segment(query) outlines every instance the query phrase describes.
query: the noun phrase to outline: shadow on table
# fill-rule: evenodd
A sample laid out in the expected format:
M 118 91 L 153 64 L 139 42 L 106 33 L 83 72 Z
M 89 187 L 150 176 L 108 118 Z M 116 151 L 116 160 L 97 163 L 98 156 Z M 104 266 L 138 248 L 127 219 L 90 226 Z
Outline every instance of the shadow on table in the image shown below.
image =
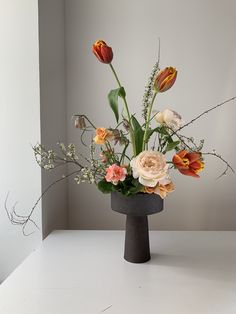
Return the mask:
M 151 260 L 147 263 L 154 266 L 162 266 L 169 267 L 178 268 L 188 275 L 199 277 L 211 280 L 220 280 L 225 281 L 232 282 L 236 284 L 236 257 L 235 253 L 221 256 L 207 256 L 209 255 L 201 256 L 194 256 L 170 254 L 162 254 L 152 253 Z

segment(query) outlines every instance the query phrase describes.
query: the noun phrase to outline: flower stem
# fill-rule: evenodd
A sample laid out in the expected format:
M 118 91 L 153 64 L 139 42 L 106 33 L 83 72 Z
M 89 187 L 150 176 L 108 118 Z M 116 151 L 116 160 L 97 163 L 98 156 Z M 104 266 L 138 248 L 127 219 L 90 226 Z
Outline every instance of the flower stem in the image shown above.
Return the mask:
M 147 119 L 146 124 L 143 140 L 142 150 L 145 150 L 145 147 L 147 143 L 146 144 L 147 139 L 147 135 L 151 119 L 151 115 L 152 109 L 157 93 L 157 91 L 155 91 L 155 92 L 152 99 L 151 103 L 148 109 Z
M 131 118 L 126 97 L 122 97 L 123 101 L 124 101 L 124 105 L 128 119 L 129 123 L 130 130 L 131 144 L 132 142 L 133 152 L 134 156 L 136 156 L 136 149 L 135 145 L 134 134 L 131 122 Z M 121 88 L 122 86 L 115 70 L 112 64 L 110 62 L 110 67 L 114 75 L 119 87 Z
M 74 117 L 84 117 L 90 124 L 95 130 L 96 128 L 96 127 L 89 119 L 86 115 L 82 114 L 75 114 L 71 117 L 73 118 Z

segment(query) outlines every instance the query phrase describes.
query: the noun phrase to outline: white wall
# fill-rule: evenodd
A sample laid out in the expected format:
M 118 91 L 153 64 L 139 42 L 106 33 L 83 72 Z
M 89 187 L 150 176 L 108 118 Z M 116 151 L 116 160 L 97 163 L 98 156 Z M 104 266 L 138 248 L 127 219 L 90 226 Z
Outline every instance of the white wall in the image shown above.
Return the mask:
M 0 167 L 0 240 L 0 282 L 34 249 L 41 238 L 41 232 L 37 232 L 28 237 L 23 236 L 21 228 L 12 226 L 7 218 L 4 208 L 4 202 L 8 191 L 10 192 L 8 204 L 10 208 L 17 201 L 19 202 L 16 208 L 21 215 L 28 214 L 35 201 L 41 193 L 41 180 L 40 169 L 36 164 L 33 155 L 31 145 L 40 140 L 40 126 L 39 77 L 38 32 L 38 9 L 36 0 L 29 0 L 25 1 L 17 0 L 0 0 L 0 36 L 1 40 L 0 59 L 0 106 L 1 110 L 0 119 L 0 140 L 1 144 L 0 149 L 1 160 Z M 41 227 L 41 206 L 40 203 L 33 217 L 38 226 Z M 34 229 L 30 225 L 28 231 Z
M 114 48 L 114 64 L 127 91 L 131 112 L 142 111 L 141 103 L 144 86 L 157 56 L 157 38 L 161 37 L 161 67 L 172 65 L 178 68 L 179 74 L 174 88 L 159 97 L 156 109 L 162 110 L 167 106 L 181 113 L 186 122 L 204 110 L 236 94 L 236 43 L 235 39 L 236 19 L 236 4 L 234 0 L 221 1 L 217 0 L 181 0 L 171 1 L 149 0 L 145 1 L 75 0 L 66 0 L 67 99 L 68 141 L 79 143 L 78 133 L 69 122 L 73 112 L 87 113 L 99 126 L 110 126 L 115 122 L 106 100 L 107 91 L 117 86 L 108 67 L 98 62 L 91 52 L 91 44 L 98 39 L 103 39 Z M 236 177 L 232 174 L 218 181 L 214 179 L 225 165 L 209 157 L 206 161 L 206 169 L 202 174 L 202 178 L 197 180 L 175 173 L 176 192 L 167 198 L 164 212 L 150 218 L 152 229 L 185 229 L 227 230 L 236 228 L 235 198 L 235 189 Z M 91 228 L 106 229 L 123 227 L 124 217 L 110 210 L 109 197 L 101 194 L 92 186 L 77 186 L 72 180 L 69 185 L 70 228 Z M 206 138 L 206 150 L 216 149 L 236 168 L 235 156 L 236 106 L 234 102 L 200 120 L 186 131 L 200 139 Z

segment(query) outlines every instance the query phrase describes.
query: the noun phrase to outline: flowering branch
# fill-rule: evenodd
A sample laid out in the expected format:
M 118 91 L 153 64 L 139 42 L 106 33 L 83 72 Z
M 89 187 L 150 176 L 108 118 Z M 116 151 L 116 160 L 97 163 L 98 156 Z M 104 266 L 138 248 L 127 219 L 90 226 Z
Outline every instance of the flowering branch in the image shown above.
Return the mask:
M 143 149 L 144 151 L 147 144 L 147 135 L 150 123 L 151 114 L 153 105 L 156 97 L 157 96 L 157 92 L 156 91 L 153 95 L 153 97 L 148 109 L 147 115 L 147 119 L 146 123 L 145 130 L 143 138 L 142 150 Z
M 158 59 L 153 68 L 149 78 L 148 81 L 147 85 L 145 86 L 145 90 L 143 98 L 143 115 L 145 123 L 146 124 L 148 120 L 147 116 L 148 114 L 148 109 L 152 100 L 154 91 L 153 92 L 153 87 L 156 75 L 158 71 L 160 71 L 159 65 L 160 61 L 160 38 L 158 38 Z

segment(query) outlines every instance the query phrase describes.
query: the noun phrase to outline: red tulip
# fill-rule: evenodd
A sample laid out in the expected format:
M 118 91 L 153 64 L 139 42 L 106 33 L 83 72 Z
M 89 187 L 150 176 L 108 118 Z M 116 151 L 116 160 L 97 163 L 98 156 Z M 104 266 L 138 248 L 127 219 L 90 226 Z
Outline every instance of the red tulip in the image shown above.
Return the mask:
M 154 89 L 158 92 L 164 92 L 171 88 L 175 82 L 177 76 L 177 72 L 175 68 L 171 67 L 168 67 L 158 73 L 154 83 Z
M 100 40 L 98 40 L 93 44 L 92 49 L 93 52 L 100 62 L 107 64 L 110 64 L 113 58 L 113 52 L 111 47 L 107 46 L 107 45 L 104 41 Z
M 201 160 L 201 154 L 197 152 L 193 152 L 191 153 L 185 150 L 183 150 L 174 155 L 172 161 L 176 168 L 184 175 L 192 176 L 198 178 L 200 178 L 199 177 L 198 173 L 204 169 L 204 164 Z

